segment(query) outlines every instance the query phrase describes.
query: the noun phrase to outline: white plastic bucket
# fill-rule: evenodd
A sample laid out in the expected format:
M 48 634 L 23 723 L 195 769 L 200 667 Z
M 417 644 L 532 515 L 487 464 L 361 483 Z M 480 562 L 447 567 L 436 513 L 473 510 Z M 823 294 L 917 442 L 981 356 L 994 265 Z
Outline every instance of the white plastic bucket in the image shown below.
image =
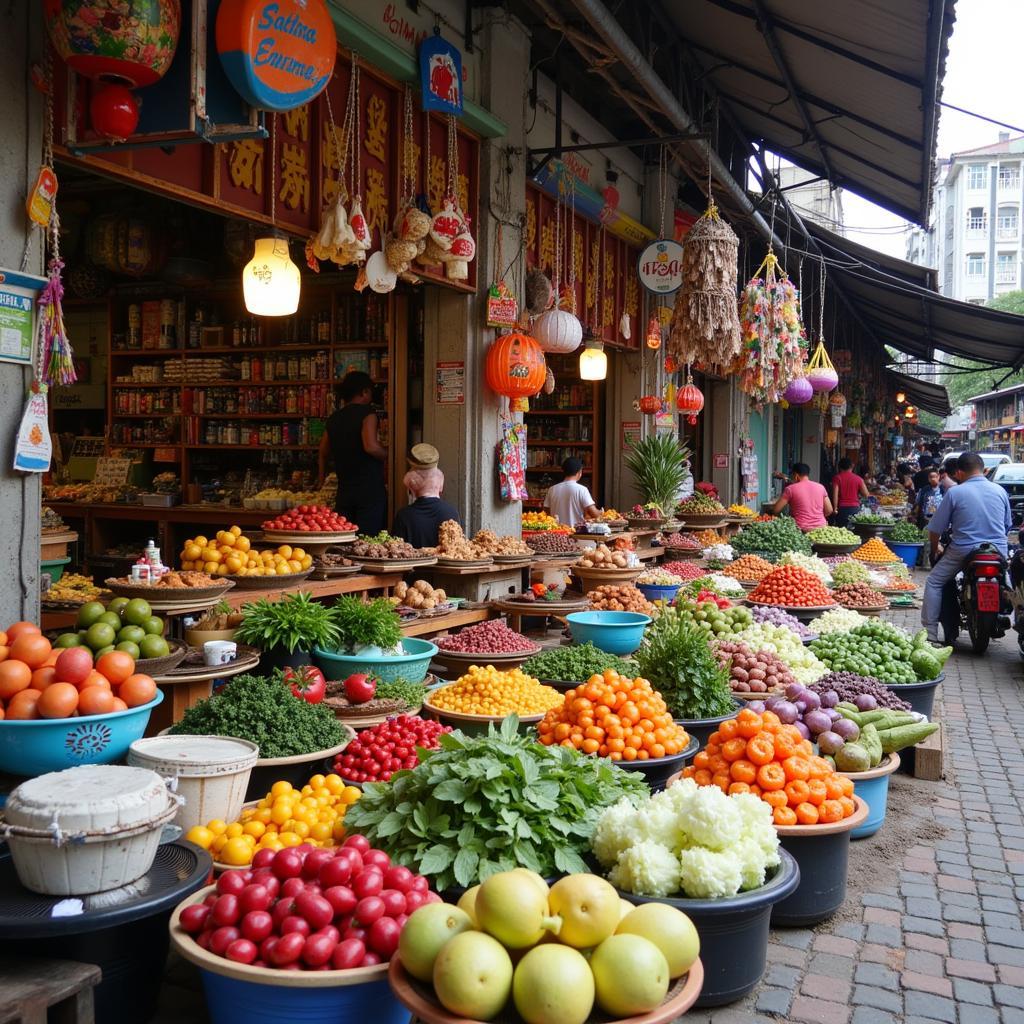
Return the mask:
M 176 791 L 184 800 L 175 821 L 184 831 L 214 819 L 231 822 L 238 816 L 243 805 L 251 771 L 258 757 L 258 746 L 250 741 L 236 738 L 204 735 L 161 735 L 137 740 L 131 744 L 127 757 L 127 764 L 150 769 L 163 777 L 176 779 Z

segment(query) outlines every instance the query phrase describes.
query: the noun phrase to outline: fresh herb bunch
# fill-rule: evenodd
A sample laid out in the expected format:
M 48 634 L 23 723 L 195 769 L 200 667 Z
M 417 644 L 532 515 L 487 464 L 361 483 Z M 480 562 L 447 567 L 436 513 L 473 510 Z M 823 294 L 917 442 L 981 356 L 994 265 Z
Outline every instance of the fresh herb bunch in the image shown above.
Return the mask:
M 684 617 L 676 615 L 662 615 L 649 626 L 636 658 L 640 672 L 661 694 L 674 718 L 687 719 L 715 718 L 727 714 L 736 707 L 730 691 L 728 670 L 721 666 L 711 651 L 707 632 Z
M 588 642 L 583 644 L 551 648 L 529 658 L 522 666 L 522 671 L 538 679 L 577 682 L 584 682 L 596 673 L 601 673 L 606 669 L 611 669 L 622 675 L 633 677 L 637 674 L 637 665 L 603 651 Z
M 633 445 L 628 451 L 624 459 L 627 468 L 633 473 L 637 487 L 647 502 L 655 503 L 662 509 L 672 509 L 681 486 L 688 475 L 685 463 L 689 455 L 688 449 L 670 435 L 650 435 Z
M 338 746 L 347 734 L 330 708 L 322 704 L 310 704 L 293 696 L 279 672 L 272 677 L 240 675 L 230 681 L 215 695 L 194 705 L 186 711 L 181 721 L 170 727 L 171 734 L 228 736 L 252 741 L 258 745 L 260 758 L 272 758 L 311 753 Z
M 887 539 L 889 542 L 900 543 L 922 543 L 926 538 L 926 531 L 907 521 L 899 521 L 888 534 Z
M 731 541 L 732 546 L 737 553 L 769 552 L 777 555 L 789 550 L 796 551 L 807 554 L 811 554 L 811 542 L 790 516 L 781 516 L 766 522 L 756 522 L 745 525 Z
M 376 535 L 359 534 L 357 539 L 369 543 L 373 543 L 386 544 L 392 541 L 399 541 L 402 539 L 390 534 L 387 530 L 380 530 Z
M 399 616 L 388 599 L 380 598 L 367 602 L 353 595 L 341 596 L 331 610 L 332 621 L 338 631 L 337 650 L 356 650 L 365 647 L 376 647 L 387 650 L 399 644 L 402 638 Z
M 618 769 L 611 762 L 558 746 L 546 747 L 518 733 L 518 719 L 513 714 L 481 736 L 468 736 L 459 731 L 441 735 L 439 750 L 419 751 L 421 762 L 416 768 L 395 773 L 389 783 L 365 783 L 362 798 L 347 810 L 346 827 L 365 836 L 373 846 L 384 850 L 397 862 L 430 877 L 439 892 L 452 885 L 469 886 L 502 871 L 524 866 L 544 876 L 588 871 L 583 857 L 589 850 L 591 837 L 602 810 L 624 797 L 636 802 L 649 792 L 641 775 Z
M 340 631 L 334 620 L 331 609 L 317 601 L 307 592 L 298 592 L 285 595 L 275 602 L 264 598 L 245 604 L 242 609 L 244 617 L 236 632 L 235 640 L 266 650 L 283 649 L 292 654 L 297 648 L 309 652 L 315 647 L 334 649 L 340 636 Z
M 891 514 L 883 512 L 878 512 L 862 511 L 851 517 L 848 522 L 857 525 L 892 525 L 895 521 Z
M 428 689 L 423 683 L 412 682 L 400 677 L 392 681 L 377 680 L 375 699 L 402 700 L 409 707 L 417 707 L 421 705 Z

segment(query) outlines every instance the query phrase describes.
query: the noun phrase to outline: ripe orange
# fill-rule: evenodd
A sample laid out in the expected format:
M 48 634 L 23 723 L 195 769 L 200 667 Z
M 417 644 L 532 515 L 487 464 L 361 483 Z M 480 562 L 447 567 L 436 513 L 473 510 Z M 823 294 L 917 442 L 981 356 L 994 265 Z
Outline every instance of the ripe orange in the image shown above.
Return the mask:
M 0 662 L 0 699 L 7 700 L 29 687 L 32 679 L 32 671 L 29 666 L 20 661 L 10 659 Z
M 27 634 L 41 635 L 41 631 L 40 627 L 33 623 L 26 621 L 19 621 L 6 629 L 7 645 L 11 644 L 20 636 Z
M 11 645 L 9 657 L 25 662 L 30 668 L 35 669 L 41 667 L 50 655 L 52 651 L 52 646 L 49 640 L 41 635 L 25 633 L 16 638 Z
M 157 689 L 155 682 L 150 676 L 143 674 L 136 674 L 128 677 L 120 686 L 118 690 L 118 697 L 125 702 L 128 707 L 137 707 L 147 703 L 155 697 Z
M 130 677 L 134 671 L 135 662 L 131 655 L 123 651 L 114 651 L 106 652 L 96 663 L 95 669 L 113 684 L 122 683 Z
M 96 686 L 83 688 L 79 696 L 78 703 L 78 710 L 82 716 L 110 714 L 114 709 L 114 696 L 107 688 Z
M 40 717 L 47 718 L 65 718 L 70 716 L 77 708 L 79 696 L 77 689 L 73 684 L 60 682 L 52 684 L 39 697 L 37 706 Z
M 19 693 L 8 703 L 6 713 L 8 720 L 24 720 L 39 719 L 39 715 L 37 707 L 38 700 L 41 695 L 39 691 L 32 689 L 26 689 Z
M 31 677 L 31 687 L 43 691 L 56 681 L 56 670 L 52 667 L 44 666 L 34 670 Z

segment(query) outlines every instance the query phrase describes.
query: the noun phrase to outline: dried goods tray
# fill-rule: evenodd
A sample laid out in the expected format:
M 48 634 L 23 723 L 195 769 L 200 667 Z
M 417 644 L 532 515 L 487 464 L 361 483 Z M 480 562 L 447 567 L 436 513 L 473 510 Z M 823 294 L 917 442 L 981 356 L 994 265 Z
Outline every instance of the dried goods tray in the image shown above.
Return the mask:
M 391 572 L 404 573 L 410 569 L 431 566 L 437 564 L 437 556 L 412 557 L 399 559 L 393 558 L 376 558 L 360 556 L 353 553 L 346 553 L 346 556 L 364 568 L 373 569 L 378 572 L 387 573 Z
M 319 545 L 344 543 L 354 541 L 357 536 L 357 531 L 332 532 L 263 530 L 263 540 L 273 543 L 306 546 L 313 544 Z
M 918 589 L 915 585 L 914 590 L 902 588 L 895 588 L 875 587 L 880 593 L 887 596 L 908 596 L 912 598 L 918 594 Z
M 536 553 L 532 549 L 527 552 L 519 554 L 512 554 L 508 553 L 498 554 L 492 554 L 491 558 L 495 563 L 502 564 L 508 564 L 531 560 L 534 558 Z
M 417 612 L 419 618 L 432 618 L 444 616 L 450 614 L 458 609 L 458 605 L 450 601 L 446 601 L 432 609 L 411 609 Z M 407 606 L 398 606 L 402 608 Z
M 663 545 L 664 557 L 670 556 L 674 559 L 683 559 L 698 560 L 703 557 L 703 548 L 697 548 L 683 547 L 676 545 Z
M 575 563 L 572 567 L 573 573 L 585 581 L 589 578 L 605 582 L 630 582 L 643 574 L 647 570 L 643 565 L 631 568 L 612 568 L 580 566 Z
M 319 566 L 314 563 L 314 565 L 311 571 L 310 579 L 315 581 L 339 578 L 356 574 L 362 572 L 363 566 L 357 563 L 347 566 L 333 565 Z
M 235 576 L 231 578 L 238 590 L 271 590 L 285 588 L 301 583 L 311 575 L 313 569 L 311 568 L 300 572 L 283 575 L 243 576 Z
M 180 663 L 174 668 L 162 672 L 157 680 L 158 683 L 164 680 L 176 682 L 199 681 L 212 677 L 217 678 L 216 673 L 225 671 L 229 674 L 238 674 L 258 666 L 261 652 L 257 648 L 242 644 L 237 644 L 237 651 L 235 659 L 223 665 L 209 666 L 202 662 L 202 651 L 191 647 Z M 199 663 L 194 662 L 195 657 L 199 657 Z M 189 663 L 185 664 L 186 659 Z
M 539 600 L 532 602 L 499 599 L 491 602 L 491 607 L 502 612 L 519 615 L 557 615 L 586 610 L 590 607 L 590 601 L 583 595 L 569 598 L 564 596 L 560 599 L 551 601 Z
M 116 597 L 143 598 L 155 607 L 154 601 L 181 605 L 190 600 L 200 601 L 218 598 L 235 586 L 235 580 L 226 578 L 215 586 L 189 588 L 165 587 L 157 585 L 125 584 L 115 579 L 108 579 L 103 582 Z
M 729 522 L 729 518 L 727 514 L 723 513 L 695 513 L 689 514 L 683 513 L 678 517 L 685 528 L 696 528 L 700 529 L 709 528 L 716 528 Z
M 96 597 L 83 597 L 81 601 L 61 600 L 47 600 L 45 593 L 41 596 L 41 610 L 46 611 L 78 611 L 83 605 L 92 601 L 99 601 L 105 604 L 115 596 L 108 591 L 102 591 Z
M 479 559 L 459 559 L 442 556 L 438 556 L 435 560 L 437 567 L 454 568 L 486 568 L 494 564 L 494 559 L 490 556 Z M 518 560 L 522 561 L 526 560 L 526 556 L 520 556 Z

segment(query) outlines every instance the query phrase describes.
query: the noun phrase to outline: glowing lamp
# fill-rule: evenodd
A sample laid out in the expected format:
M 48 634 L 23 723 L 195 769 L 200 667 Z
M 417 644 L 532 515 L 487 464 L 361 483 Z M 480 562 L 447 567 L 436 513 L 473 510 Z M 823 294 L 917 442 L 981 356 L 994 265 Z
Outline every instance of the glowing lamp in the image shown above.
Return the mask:
M 656 316 L 652 316 L 649 321 L 646 334 L 646 344 L 649 349 L 656 350 L 660 349 L 662 342 L 660 324 Z
M 599 381 L 607 378 L 607 357 L 601 340 L 596 339 L 587 341 L 584 350 L 580 353 L 579 362 L 580 377 L 582 380 Z
M 895 396 L 897 403 L 903 404 L 906 400 L 906 397 L 904 392 L 900 391 Z
M 273 236 L 256 239 L 254 255 L 243 271 L 243 293 L 246 310 L 253 315 L 266 316 L 280 316 L 294 314 L 298 307 L 301 282 L 299 269 L 290 258 L 288 243 L 285 238 Z

